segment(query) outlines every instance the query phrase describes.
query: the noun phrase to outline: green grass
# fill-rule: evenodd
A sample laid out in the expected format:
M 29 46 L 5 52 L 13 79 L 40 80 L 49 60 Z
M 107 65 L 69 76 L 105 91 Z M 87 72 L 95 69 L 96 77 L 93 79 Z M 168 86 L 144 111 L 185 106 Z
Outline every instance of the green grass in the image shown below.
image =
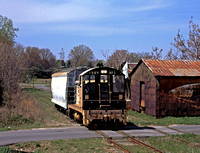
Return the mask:
M 34 88 L 33 88 L 28 87 L 24 88 L 25 92 L 33 96 L 39 104 L 44 116 L 45 124 L 41 125 L 43 127 L 52 127 L 67 126 L 71 126 L 71 124 L 67 116 L 67 115 L 64 114 L 60 112 L 55 108 L 54 103 L 51 102 L 51 92 L 49 91 L 44 91 Z
M 114 149 L 112 145 L 108 144 L 104 139 L 75 139 L 73 140 L 57 140 L 47 141 L 29 142 L 17 144 L 10 146 L 10 149 L 7 147 L 0 147 L 0 153 L 3 150 L 9 151 L 11 149 L 22 149 L 26 151 L 33 151 L 38 153 L 55 152 L 61 153 L 64 152 L 98 152 L 115 152 L 120 150 Z M 70 126 L 72 125 L 69 118 L 55 109 L 54 105 L 51 101 L 51 93 L 48 91 L 42 91 L 28 86 L 24 86 L 24 91 L 32 96 L 38 103 L 42 112 L 43 112 L 42 116 L 43 120 L 40 120 L 26 123 L 15 126 L 6 127 L 1 129 L 0 130 L 27 129 L 41 127 L 53 127 Z M 138 138 L 141 141 L 165 152 L 171 152 L 175 153 L 184 152 L 193 152 L 197 153 L 200 152 L 198 145 L 200 144 L 200 136 L 192 134 L 185 134 L 181 135 L 176 135 L 160 137 Z M 138 126 L 148 126 L 155 125 L 166 126 L 174 124 L 200 124 L 200 117 L 168 117 L 157 119 L 150 115 L 142 114 L 132 111 L 128 111 L 127 115 L 128 121 Z M 135 144 L 126 144 L 122 143 L 127 149 L 133 152 L 145 153 L 150 151 L 143 147 Z M 44 80 L 37 80 L 37 84 L 42 84 Z M 19 117 L 14 120 L 18 121 Z
M 51 79 L 35 79 L 34 82 L 34 84 L 43 84 L 47 87 L 50 87 L 51 85 Z M 30 84 L 32 85 L 33 82 L 31 80 Z
M 158 137 L 140 138 L 136 138 L 146 144 L 150 145 L 151 146 L 164 152 L 171 153 L 200 153 L 200 137 L 199 135 L 189 134 L 185 134 L 181 135 L 174 135 L 162 137 Z M 137 144 L 120 144 L 123 146 L 127 149 L 132 152 L 144 153 L 151 152 L 153 153 L 155 151 L 146 148 L 146 147 L 135 145 Z
M 152 137 L 145 139 L 143 138 L 142 140 L 149 143 L 153 146 L 157 148 L 166 152 L 181 153 L 200 153 L 200 148 L 196 145 L 200 145 L 200 136 L 199 136 L 192 134 L 185 134 L 183 135 L 174 135 L 166 137 Z
M 21 149 L 24 151 L 30 151 L 38 153 L 46 153 L 50 152 L 59 153 L 69 153 L 73 152 L 82 153 L 92 153 L 94 152 L 99 153 L 116 152 L 120 152 L 118 149 L 111 144 L 108 144 L 104 139 L 100 138 L 90 138 L 88 139 L 84 139 L 60 140 L 42 141 L 34 142 L 30 142 L 15 144 L 10 146 L 10 149 Z M 149 145 L 164 152 L 171 153 L 200 153 L 200 137 L 199 135 L 191 134 L 185 134 L 181 135 L 170 135 L 162 137 L 135 138 Z M 134 143 L 133 143 L 127 139 L 123 140 L 117 140 L 117 142 L 131 152 L 138 153 L 153 153 L 154 151 L 147 148 Z M 5 148 L 3 149 L 7 149 L 9 148 Z
M 155 125 L 166 126 L 176 124 L 200 124 L 200 117 L 166 117 L 158 119 L 150 115 L 138 113 L 134 111 L 128 111 L 127 116 L 127 121 L 132 123 L 138 126 L 148 126 Z M 50 102 L 51 98 L 51 93 L 47 91 L 42 91 L 37 89 L 29 88 L 28 87 L 24 90 L 28 93 L 32 94 L 40 104 L 41 106 L 41 108 L 46 115 L 47 113 L 45 120 L 49 121 L 53 119 L 53 120 L 57 120 L 61 122 L 63 122 L 62 120 L 63 113 L 62 115 L 58 115 L 58 111 L 53 107 L 53 103 Z M 51 80 L 52 79 L 36 79 L 35 82 L 35 84 L 45 84 L 46 86 L 50 86 Z
M 28 86 L 24 86 L 24 90 L 26 94 L 28 94 L 38 103 L 39 107 L 41 113 L 39 115 L 36 120 L 33 121 L 19 116 L 14 116 L 13 118 L 9 118 L 6 120 L 8 120 L 10 124 L 3 126 L 0 127 L 0 131 L 14 130 L 23 129 L 39 128 L 54 127 L 61 127 L 72 126 L 71 120 L 64 114 L 60 112 L 55 108 L 54 103 L 51 102 L 51 95 L 50 91 L 44 91 Z
M 143 114 L 133 111 L 128 111 L 127 114 L 127 121 L 132 123 L 138 126 L 148 126 L 155 125 L 166 126 L 176 124 L 200 124 L 200 117 L 169 117 L 171 116 L 162 118 L 158 119 L 157 119 L 153 116 L 145 114 Z
M 33 151 L 36 153 L 47 153 L 51 152 L 58 153 L 70 153 L 74 152 L 81 153 L 94 153 L 92 152 L 101 153 L 110 152 L 112 151 L 108 151 L 113 149 L 113 146 L 107 143 L 104 139 L 100 138 L 95 138 L 91 139 L 80 139 L 62 140 L 64 139 L 58 140 L 47 141 L 29 142 L 12 145 L 9 147 L 12 149 L 21 149 L 25 151 Z M 117 149 L 114 151 L 118 151 Z
M 12 153 L 11 149 L 7 146 L 2 146 L 4 147 L 0 147 L 0 153 Z

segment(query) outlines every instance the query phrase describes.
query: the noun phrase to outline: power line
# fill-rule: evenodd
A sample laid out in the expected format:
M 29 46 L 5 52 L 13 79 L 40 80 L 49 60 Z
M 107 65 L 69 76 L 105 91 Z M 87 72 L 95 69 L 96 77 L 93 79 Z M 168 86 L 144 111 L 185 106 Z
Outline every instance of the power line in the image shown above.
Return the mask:
M 62 47 L 61 52 L 57 53 L 60 54 L 60 60 L 63 60 L 63 62 L 65 58 L 65 54 L 63 49 Z

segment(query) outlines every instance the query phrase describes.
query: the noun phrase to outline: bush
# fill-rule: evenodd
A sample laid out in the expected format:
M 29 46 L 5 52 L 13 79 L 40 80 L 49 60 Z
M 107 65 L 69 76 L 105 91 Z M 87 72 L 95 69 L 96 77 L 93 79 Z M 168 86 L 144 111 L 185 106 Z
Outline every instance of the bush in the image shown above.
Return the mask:
M 0 107 L 3 103 L 3 88 L 1 84 L 2 81 L 0 79 Z
M 12 153 L 11 149 L 8 147 L 0 147 L 0 153 Z
M 0 123 L 1 127 L 7 127 L 12 125 L 16 125 L 29 124 L 34 123 L 34 121 L 42 120 L 42 116 L 43 116 L 41 111 L 39 108 L 38 104 L 31 96 L 26 94 L 21 91 L 19 94 L 19 92 L 16 94 L 12 95 L 11 99 L 12 100 L 1 107 L 0 108 Z

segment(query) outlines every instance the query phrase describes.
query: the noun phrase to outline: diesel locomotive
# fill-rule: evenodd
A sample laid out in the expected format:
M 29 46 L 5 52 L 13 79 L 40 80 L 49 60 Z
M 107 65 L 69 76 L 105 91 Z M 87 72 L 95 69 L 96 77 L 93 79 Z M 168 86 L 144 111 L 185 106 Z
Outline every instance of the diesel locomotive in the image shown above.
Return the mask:
M 116 69 L 100 66 L 102 67 L 97 67 L 89 69 L 83 68 L 79 68 L 71 69 L 65 72 L 54 73 L 52 76 L 51 88 L 52 92 L 52 97 L 51 101 L 60 107 L 64 109 L 69 116 L 75 120 L 81 122 L 83 125 L 88 126 L 91 124 L 98 124 L 105 123 L 105 124 L 109 123 L 117 125 L 118 124 L 126 124 L 126 111 L 125 88 L 125 78 L 124 74 L 120 71 Z

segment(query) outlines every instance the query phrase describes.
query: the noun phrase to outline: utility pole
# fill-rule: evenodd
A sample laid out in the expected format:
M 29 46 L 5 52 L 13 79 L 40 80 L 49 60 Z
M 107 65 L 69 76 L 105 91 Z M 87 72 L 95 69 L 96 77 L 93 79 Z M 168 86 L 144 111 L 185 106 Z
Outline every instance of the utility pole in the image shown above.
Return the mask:
M 61 52 L 57 53 L 60 54 L 60 60 L 63 60 L 64 62 L 65 56 L 64 51 L 62 47 Z
M 65 54 L 63 49 L 62 47 L 61 52 L 57 53 L 60 54 L 60 60 L 59 58 L 60 62 L 60 66 L 61 68 L 65 67 L 65 61 L 64 63 L 65 58 Z

